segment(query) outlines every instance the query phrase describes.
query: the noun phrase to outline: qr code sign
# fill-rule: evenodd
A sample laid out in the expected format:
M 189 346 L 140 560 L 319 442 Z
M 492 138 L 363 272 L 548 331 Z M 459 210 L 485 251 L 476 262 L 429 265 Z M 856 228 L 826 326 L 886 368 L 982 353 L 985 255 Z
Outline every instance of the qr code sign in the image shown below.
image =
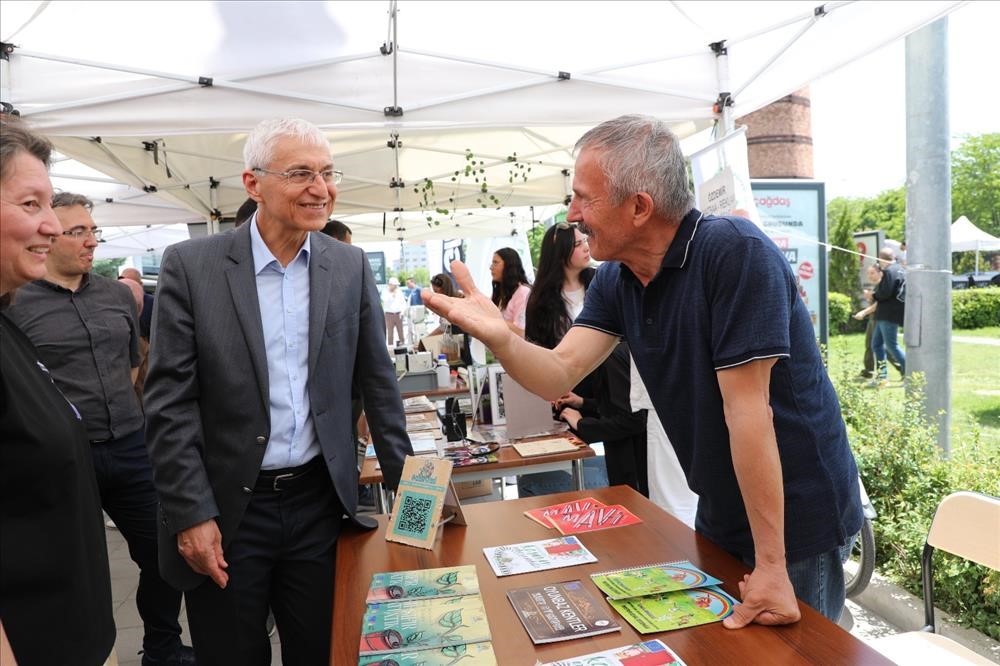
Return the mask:
M 399 499 L 399 505 L 396 522 L 396 532 L 407 535 L 422 538 L 426 536 L 430 527 L 434 502 L 434 497 L 429 495 L 423 495 L 404 492 Z

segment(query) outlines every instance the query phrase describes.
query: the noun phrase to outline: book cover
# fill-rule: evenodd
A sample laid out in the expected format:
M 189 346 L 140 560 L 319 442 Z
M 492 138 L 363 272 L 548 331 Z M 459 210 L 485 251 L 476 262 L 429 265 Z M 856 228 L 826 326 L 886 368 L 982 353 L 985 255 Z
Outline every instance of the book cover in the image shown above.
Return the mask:
M 659 640 L 649 640 L 644 642 L 554 662 L 550 662 L 541 666 L 687 666 L 672 650 Z
M 368 604 L 363 620 L 359 651 L 359 655 L 387 654 L 489 641 L 491 637 L 486 614 L 480 594 L 465 596 Z
M 685 560 L 616 570 L 591 574 L 592 579 L 596 586 L 604 592 L 609 599 L 620 599 L 716 585 L 720 585 L 721 581 L 701 571 L 690 562 Z
M 521 457 L 530 457 L 575 451 L 578 447 L 565 438 L 554 438 L 525 442 L 518 442 L 513 444 L 513 447 Z
M 436 539 L 446 494 L 449 488 L 452 468 L 452 461 L 429 456 L 406 456 L 386 535 L 387 540 L 430 549 Z
M 594 508 L 607 506 L 605 504 L 593 498 L 583 498 L 585 499 L 576 500 L 525 511 L 524 514 L 528 517 L 546 528 L 552 527 L 552 525 L 548 520 L 549 516 L 561 515 L 580 514 L 584 513 Z
M 501 577 L 515 574 L 559 568 L 581 564 L 596 562 L 597 558 L 574 536 L 484 548 L 484 554 L 497 576 Z
M 535 644 L 542 644 L 620 631 L 620 626 L 600 602 L 586 590 L 581 580 L 576 580 L 545 585 L 511 589 L 506 594 L 524 627 Z
M 625 507 L 621 505 L 594 507 L 581 513 L 565 514 L 558 514 L 547 517 L 548 522 L 563 535 L 574 534 L 624 526 L 640 523 L 643 521 L 633 514 Z
M 612 607 L 620 614 L 641 634 L 674 630 L 720 621 L 731 614 L 736 601 L 718 587 L 714 586 L 619 600 L 608 600 Z
M 403 600 L 418 598 L 460 596 L 478 593 L 479 588 L 475 565 L 458 566 L 395 572 L 382 572 L 373 575 L 367 598 L 367 603 L 377 603 L 386 601 Z
M 463 666 L 494 666 L 498 664 L 491 642 L 481 642 L 479 643 L 450 645 L 441 648 L 391 654 L 364 656 L 359 659 L 359 666 L 450 666 L 459 662 Z

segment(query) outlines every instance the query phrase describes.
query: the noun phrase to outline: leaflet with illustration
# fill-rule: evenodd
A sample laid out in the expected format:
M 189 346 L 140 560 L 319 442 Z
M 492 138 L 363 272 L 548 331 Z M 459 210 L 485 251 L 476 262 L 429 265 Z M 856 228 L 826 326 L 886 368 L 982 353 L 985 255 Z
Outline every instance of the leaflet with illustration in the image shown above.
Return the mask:
M 610 605 L 639 632 L 644 634 L 685 628 L 720 621 L 732 613 L 736 601 L 717 586 L 713 586 L 617 600 L 609 600 Z
M 495 656 L 491 642 L 481 642 L 479 643 L 450 645 L 440 648 L 383 655 L 362 656 L 358 662 L 359 666 L 384 666 L 393 664 L 397 666 L 450 666 L 457 663 L 463 666 L 496 666 L 498 662 Z
M 684 662 L 678 657 L 662 642 L 658 640 L 649 640 L 644 642 L 548 663 L 540 666 L 686 666 Z
M 621 505 L 611 505 L 607 506 L 595 507 L 581 513 L 565 514 L 559 514 L 547 517 L 548 522 L 563 535 L 574 534 L 630 525 L 643 522 L 642 520 L 633 514 L 625 507 Z
M 475 565 L 462 565 L 458 566 L 406 571 L 377 573 L 373 575 L 367 598 L 367 603 L 377 603 L 397 600 L 401 601 L 420 598 L 460 596 L 479 593 L 479 585 Z
M 582 514 L 594 508 L 607 506 L 595 498 L 583 498 L 585 499 L 575 500 L 530 510 L 523 512 L 526 516 L 543 526 L 548 528 L 553 526 L 547 519 L 552 516 L 565 515 Z
M 503 576 L 558 568 L 596 562 L 597 558 L 575 537 L 570 536 L 553 539 L 483 548 L 484 554 L 497 576 Z
M 508 590 L 507 595 L 519 618 L 534 643 L 539 644 L 561 641 L 619 631 L 621 627 L 601 602 L 587 591 L 580 580 L 557 583 Z
M 590 574 L 596 586 L 604 592 L 609 599 L 623 599 L 633 597 L 715 585 L 720 585 L 722 581 L 706 574 L 693 565 L 690 561 L 684 560 L 615 570 Z
M 361 634 L 359 652 L 361 656 L 396 653 L 489 641 L 491 637 L 485 609 L 479 593 L 473 595 L 368 604 L 365 612 Z

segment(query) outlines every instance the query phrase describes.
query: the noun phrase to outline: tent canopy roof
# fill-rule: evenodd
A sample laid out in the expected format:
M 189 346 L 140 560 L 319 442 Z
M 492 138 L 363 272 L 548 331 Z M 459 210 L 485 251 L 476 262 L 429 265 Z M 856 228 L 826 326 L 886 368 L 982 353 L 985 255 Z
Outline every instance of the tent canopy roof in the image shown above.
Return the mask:
M 1000 250 L 1000 239 L 982 230 L 973 224 L 964 214 L 952 224 L 950 230 L 951 252 L 970 251 Z
M 682 137 L 713 124 L 720 92 L 731 95 L 733 115 L 746 114 L 956 9 L 962 2 L 693 2 L 429 2 L 404 0 L 400 2 L 196 2 L 88 3 L 84 12 L 73 2 L 0 4 L 3 41 L 16 47 L 4 69 L 3 98 L 55 141 L 61 151 L 137 189 L 145 189 L 201 215 L 231 215 L 243 200 L 241 148 L 246 132 L 264 117 L 295 116 L 312 121 L 329 133 L 337 165 L 345 172 L 337 214 L 479 207 L 483 175 L 487 180 L 487 207 L 559 203 L 567 193 L 572 144 L 589 126 L 624 113 L 647 113 L 671 122 Z M 473 158 L 485 172 L 451 181 Z M 434 183 L 427 200 L 419 185 Z M 396 23 L 390 21 L 390 9 L 398 7 Z

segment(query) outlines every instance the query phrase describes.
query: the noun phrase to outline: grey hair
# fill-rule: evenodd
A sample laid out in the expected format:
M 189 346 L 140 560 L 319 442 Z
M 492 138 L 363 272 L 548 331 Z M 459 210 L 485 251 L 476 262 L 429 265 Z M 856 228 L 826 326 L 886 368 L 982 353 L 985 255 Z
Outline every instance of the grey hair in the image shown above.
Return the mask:
M 577 153 L 585 149 L 598 149 L 597 161 L 607 180 L 608 190 L 612 205 L 619 205 L 628 197 L 640 192 L 650 194 L 657 215 L 671 221 L 678 221 L 692 208 L 694 201 L 689 189 L 686 164 L 678 139 L 665 122 L 650 116 L 640 115 L 624 115 L 596 126 L 581 137 L 574 148 Z
M 18 154 L 25 153 L 36 158 L 44 164 L 46 168 L 50 167 L 52 148 L 51 143 L 44 137 L 35 133 L 19 118 L 5 113 L 0 115 L 0 179 L 5 180 L 11 175 L 12 162 Z
M 83 195 L 67 192 L 59 192 L 53 196 L 52 203 L 52 208 L 79 206 L 84 207 L 88 212 L 92 212 L 93 208 L 93 202 L 87 197 Z
M 304 142 L 329 149 L 329 142 L 321 130 L 310 122 L 300 119 L 282 118 L 262 121 L 251 131 L 247 137 L 243 152 L 245 169 L 266 168 L 272 160 L 274 145 L 279 138 L 289 136 L 298 138 Z

